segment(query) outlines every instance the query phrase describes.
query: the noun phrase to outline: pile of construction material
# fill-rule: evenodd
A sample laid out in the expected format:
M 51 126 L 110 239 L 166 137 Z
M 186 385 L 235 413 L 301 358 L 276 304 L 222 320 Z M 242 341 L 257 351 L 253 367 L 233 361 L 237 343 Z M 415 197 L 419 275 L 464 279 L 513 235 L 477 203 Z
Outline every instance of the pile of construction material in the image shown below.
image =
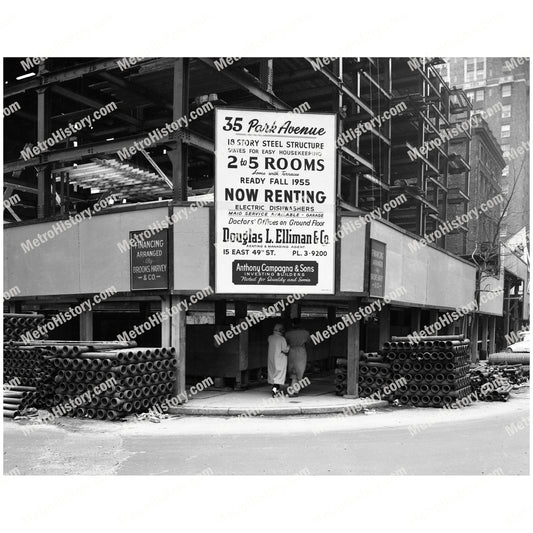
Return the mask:
M 43 350 L 37 350 L 32 346 L 26 346 L 20 340 L 22 336 L 31 332 L 40 326 L 45 320 L 45 316 L 40 314 L 4 313 L 3 318 L 4 341 L 3 348 L 3 372 L 4 394 L 4 416 L 13 417 L 29 407 L 33 407 L 38 404 L 40 384 L 43 380 L 46 363 Z
M 347 358 L 336 358 L 335 379 L 335 385 L 336 395 L 341 396 L 345 395 L 347 390 Z
M 529 365 L 513 364 L 509 364 L 505 365 L 501 365 L 492 368 L 496 371 L 500 372 L 504 378 L 508 379 L 512 385 L 519 385 L 527 383 L 529 380 Z
M 21 384 L 34 387 L 38 387 L 46 377 L 46 360 L 44 356 L 45 350 L 31 346 L 27 346 L 22 343 L 15 344 L 15 340 L 4 344 L 3 378 L 5 384 L 15 379 Z
M 366 353 L 361 356 L 360 361 L 358 382 L 359 384 L 359 396 L 362 398 L 369 397 L 379 392 L 380 399 L 390 399 L 393 398 L 383 395 L 383 389 L 391 383 L 391 363 L 388 355 L 381 352 L 375 352 L 373 353 Z
M 518 388 L 529 381 L 527 375 L 520 364 L 512 365 L 500 365 L 496 366 L 479 363 L 470 370 L 470 377 L 473 391 L 477 394 L 480 400 L 489 401 L 507 401 L 512 390 Z
M 13 418 L 24 412 L 27 408 L 32 406 L 36 401 L 36 388 L 27 386 L 17 385 L 4 385 L 3 394 L 3 417 Z
M 29 373 L 19 365 L 10 375 L 12 379 L 24 380 L 25 385 L 30 379 L 36 389 L 23 407 L 41 407 L 63 415 L 113 420 L 135 413 L 145 412 L 155 405 L 171 399 L 176 379 L 176 367 L 175 348 L 135 348 L 132 343 L 85 341 L 35 341 L 29 345 L 11 341 L 7 346 L 15 355 L 24 353 L 27 360 L 38 360 L 39 364 L 29 369 Z
M 366 398 L 371 396 L 378 392 L 380 393 L 380 398 L 392 400 L 394 396 L 391 394 L 383 395 L 383 389 L 392 383 L 391 364 L 388 354 L 380 352 L 361 353 L 359 364 L 359 372 L 358 383 L 359 397 Z M 340 396 L 345 395 L 347 391 L 347 359 L 340 358 L 336 360 L 335 381 L 336 394 Z
M 40 314 L 25 314 L 5 313 L 3 316 L 4 343 L 11 340 L 16 341 L 20 340 L 22 335 L 26 334 L 36 329 L 45 322 L 45 316 Z
M 390 342 L 384 343 L 383 349 L 391 362 L 392 381 L 397 381 L 401 378 L 405 379 L 406 383 L 402 388 L 398 397 L 399 404 L 423 407 L 442 407 L 453 403 L 471 394 L 470 378 L 468 373 L 470 365 L 469 356 L 470 341 L 462 335 L 456 336 L 440 336 L 426 337 L 419 342 L 413 342 L 407 337 L 392 337 Z
M 87 402 L 72 411 L 72 416 L 114 420 L 135 413 L 143 413 L 155 405 L 171 399 L 176 377 L 175 348 L 144 348 L 91 351 L 88 347 L 72 346 L 63 346 L 60 351 L 55 348 L 49 361 L 56 371 L 54 379 L 55 387 L 52 403 L 54 407 L 71 404 L 77 398 L 90 398 Z

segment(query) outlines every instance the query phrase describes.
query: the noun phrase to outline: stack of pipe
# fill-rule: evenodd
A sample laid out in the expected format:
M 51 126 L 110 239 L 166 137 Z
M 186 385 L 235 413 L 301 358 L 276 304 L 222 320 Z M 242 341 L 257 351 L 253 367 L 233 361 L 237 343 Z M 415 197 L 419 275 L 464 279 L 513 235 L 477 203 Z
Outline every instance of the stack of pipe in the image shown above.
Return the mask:
M 3 389 L 3 417 L 13 418 L 19 415 L 28 407 L 32 407 L 36 400 L 36 388 L 27 386 L 17 385 L 12 385 Z
M 452 403 L 466 396 L 471 393 L 470 378 L 468 373 L 470 364 L 469 355 L 470 341 L 462 335 L 424 337 L 420 342 L 413 342 L 407 337 L 392 337 L 390 342 L 385 342 L 383 348 L 391 362 L 392 381 L 405 378 L 407 383 L 400 391 L 398 398 L 400 404 L 424 407 L 441 407 Z
M 337 396 L 342 396 L 346 394 L 347 390 L 347 358 L 336 358 L 335 379 L 335 386 Z
M 44 356 L 45 352 L 43 348 L 25 345 L 21 343 L 17 345 L 12 341 L 4 344 L 4 357 L 3 378 L 5 383 L 15 380 L 22 385 L 38 387 L 44 376 L 43 373 L 45 369 L 45 360 Z
M 359 396 L 363 398 L 371 396 L 376 392 L 380 392 L 380 398 L 387 399 L 392 399 L 382 395 L 382 389 L 391 383 L 391 362 L 388 353 L 377 352 L 375 353 L 366 353 L 361 356 L 359 370 Z
M 62 407 L 85 399 L 84 403 L 68 411 L 73 416 L 113 420 L 135 413 L 145 412 L 155 405 L 172 398 L 177 366 L 174 348 L 119 348 L 112 350 L 103 342 L 100 346 L 90 342 L 91 346 L 77 345 L 51 345 L 47 346 L 49 371 L 52 377 L 53 393 L 48 399 L 47 407 L 63 414 Z M 96 392 L 95 388 L 99 387 L 106 382 L 106 390 Z
M 3 317 L 4 342 L 11 340 L 19 340 L 22 335 L 34 330 L 45 321 L 45 316 L 40 314 L 27 314 L 5 313 Z

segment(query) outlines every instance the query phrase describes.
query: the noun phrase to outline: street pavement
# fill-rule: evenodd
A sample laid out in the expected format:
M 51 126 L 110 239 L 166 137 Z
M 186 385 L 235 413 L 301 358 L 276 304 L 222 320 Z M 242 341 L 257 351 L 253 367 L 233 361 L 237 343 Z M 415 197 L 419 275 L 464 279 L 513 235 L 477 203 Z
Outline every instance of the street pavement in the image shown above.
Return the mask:
M 480 402 L 459 410 L 402 408 L 391 407 L 349 416 L 279 417 L 268 418 L 186 417 L 165 419 L 158 424 L 146 421 L 108 422 L 62 418 L 53 423 L 38 426 L 28 435 L 23 434 L 20 422 L 4 421 L 4 473 L 37 475 L 56 474 L 148 474 L 223 475 L 227 474 L 342 475 L 436 475 L 443 474 L 490 475 L 529 475 L 529 394 L 528 389 L 516 395 L 507 403 Z

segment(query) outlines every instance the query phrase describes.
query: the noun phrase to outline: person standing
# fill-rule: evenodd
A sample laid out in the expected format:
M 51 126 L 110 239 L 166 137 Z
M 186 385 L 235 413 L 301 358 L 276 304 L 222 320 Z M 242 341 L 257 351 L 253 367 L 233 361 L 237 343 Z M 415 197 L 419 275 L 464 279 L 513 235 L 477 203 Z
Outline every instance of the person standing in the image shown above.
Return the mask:
M 289 345 L 288 364 L 288 371 L 292 386 L 303 378 L 307 363 L 307 354 L 305 344 L 310 340 L 310 333 L 300 325 L 299 318 L 292 321 L 292 328 L 286 335 L 286 339 Z M 294 391 L 292 395 L 298 395 Z
M 280 394 L 285 383 L 287 370 L 287 354 L 289 350 L 285 337 L 283 335 L 284 329 L 283 325 L 278 323 L 274 326 L 273 333 L 268 338 L 268 383 L 272 385 L 272 396 L 274 397 Z

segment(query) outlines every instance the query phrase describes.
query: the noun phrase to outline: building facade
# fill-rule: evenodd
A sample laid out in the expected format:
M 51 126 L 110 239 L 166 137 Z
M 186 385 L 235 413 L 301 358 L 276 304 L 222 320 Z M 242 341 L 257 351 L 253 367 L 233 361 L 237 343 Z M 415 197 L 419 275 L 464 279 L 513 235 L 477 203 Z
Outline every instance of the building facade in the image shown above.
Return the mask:
M 502 151 L 486 120 L 479 115 L 473 114 L 473 125 L 471 129 L 471 139 L 465 134 L 459 136 L 450 141 L 450 149 L 459 154 L 469 161 L 470 169 L 468 182 L 464 172 L 458 172 L 450 177 L 450 197 L 449 217 L 454 218 L 463 215 L 464 197 L 462 193 L 466 192 L 469 198 L 468 208 L 477 210 L 480 214 L 469 218 L 465 225 L 466 231 L 459 230 L 452 233 L 448 238 L 447 249 L 457 254 L 467 258 L 489 247 L 495 250 L 499 247 L 499 228 L 501 221 L 501 217 L 505 203 L 502 196 L 502 171 L 507 164 L 503 156 Z
M 472 103 L 474 111 L 493 109 L 500 107 L 500 111 L 487 118 L 488 124 L 501 147 L 507 163 L 502 172 L 502 191 L 512 199 L 501 229 L 501 236 L 504 240 L 519 232 L 524 227 L 529 228 L 529 157 L 530 129 L 529 125 L 530 103 L 529 58 L 517 57 L 485 58 L 449 58 L 440 71 L 452 87 L 459 87 L 463 89 Z

